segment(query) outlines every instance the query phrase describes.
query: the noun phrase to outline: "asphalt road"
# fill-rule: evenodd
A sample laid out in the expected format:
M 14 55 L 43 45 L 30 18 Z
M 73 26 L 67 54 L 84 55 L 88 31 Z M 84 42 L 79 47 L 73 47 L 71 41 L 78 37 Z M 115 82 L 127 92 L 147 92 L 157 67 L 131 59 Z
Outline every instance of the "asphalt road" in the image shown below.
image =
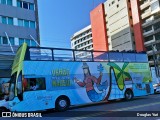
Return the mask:
M 148 120 L 160 120 L 160 94 L 156 94 L 152 95 L 134 98 L 132 101 L 128 101 L 120 100 L 108 102 L 100 103 L 96 104 L 88 105 L 73 107 L 67 111 L 65 112 L 56 112 L 53 110 L 52 110 L 45 112 L 42 113 L 42 118 L 32 118 L 33 119 L 38 119 L 57 120 L 61 119 L 70 120 L 107 120 L 123 120 L 121 119 L 129 120 L 133 119 L 137 120 L 141 119 Z M 31 118 L 25 118 L 30 120 Z

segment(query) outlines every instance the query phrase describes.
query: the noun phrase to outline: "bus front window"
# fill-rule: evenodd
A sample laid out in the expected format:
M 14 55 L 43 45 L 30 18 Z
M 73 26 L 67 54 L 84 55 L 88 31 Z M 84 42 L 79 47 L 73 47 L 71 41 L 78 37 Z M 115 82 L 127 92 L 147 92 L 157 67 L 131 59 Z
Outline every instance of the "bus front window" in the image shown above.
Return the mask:
M 15 95 L 15 90 L 16 78 L 16 74 L 12 75 L 11 77 L 9 91 L 9 99 L 10 101 L 14 99 Z

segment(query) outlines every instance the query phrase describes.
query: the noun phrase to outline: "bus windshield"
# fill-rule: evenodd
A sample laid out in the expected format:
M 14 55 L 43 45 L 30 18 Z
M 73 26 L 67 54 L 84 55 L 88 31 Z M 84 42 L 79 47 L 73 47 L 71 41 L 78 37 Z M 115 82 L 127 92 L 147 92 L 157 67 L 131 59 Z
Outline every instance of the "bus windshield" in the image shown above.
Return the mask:
M 11 77 L 9 91 L 9 101 L 13 100 L 13 99 L 15 96 L 15 91 L 16 77 L 16 73 L 11 76 Z

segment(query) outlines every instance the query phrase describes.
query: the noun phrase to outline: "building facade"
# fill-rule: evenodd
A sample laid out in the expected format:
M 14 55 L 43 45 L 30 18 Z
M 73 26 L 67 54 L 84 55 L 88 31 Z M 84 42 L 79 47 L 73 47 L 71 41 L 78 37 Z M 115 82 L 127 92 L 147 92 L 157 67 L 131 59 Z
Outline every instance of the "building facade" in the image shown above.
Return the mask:
M 71 47 L 72 49 L 83 50 L 93 50 L 93 45 L 92 36 L 91 25 L 88 26 L 75 33 L 71 38 Z M 77 51 L 75 56 L 80 57 L 87 56 L 87 55 L 86 53 L 82 51 L 83 52 L 79 52 Z
M 141 12 L 142 24 L 144 40 L 144 44 L 148 54 L 150 60 L 156 59 L 160 61 L 160 1 L 158 0 L 143 0 L 145 1 L 140 1 L 140 8 Z M 154 49 L 154 53 L 153 51 Z M 155 55 L 155 59 L 154 57 Z
M 113 0 L 115 1 L 108 0 L 108 1 L 104 3 L 105 12 L 106 18 L 105 16 L 106 24 L 107 34 L 108 36 L 109 50 L 117 50 L 121 51 L 126 50 L 133 50 L 135 49 L 133 33 L 134 32 L 133 29 L 132 14 L 130 10 L 130 6 L 131 6 L 129 1 L 127 0 Z
M 143 44 L 141 43 L 139 43 L 143 41 L 143 39 L 141 31 L 141 25 L 136 23 L 138 21 L 139 23 L 140 19 L 136 13 L 139 11 L 131 8 L 137 4 L 131 4 L 133 3 L 129 0 L 109 0 L 102 4 L 101 4 L 96 8 L 90 13 L 91 19 L 91 23 L 93 34 L 93 42 L 96 41 L 102 41 L 103 44 L 106 43 L 107 45 L 105 50 L 117 50 L 121 51 L 126 50 L 132 50 L 143 51 L 144 49 Z M 100 34 L 96 36 L 96 31 L 102 31 L 106 34 Z M 103 24 L 100 26 L 104 26 L 102 30 L 99 25 L 99 24 Z M 107 36 L 102 40 L 101 38 L 103 37 L 101 36 Z M 96 44 L 93 44 L 93 45 L 97 50 Z M 134 14 L 134 15 L 132 14 L 133 12 Z M 101 40 L 99 40 L 100 37 Z M 102 48 L 101 46 L 100 50 Z M 96 16 L 94 15 L 97 14 Z
M 142 51 L 146 51 L 149 57 L 148 58 L 152 65 L 156 64 L 154 63 L 160 64 L 160 10 L 160 1 L 158 0 L 107 0 L 106 2 L 99 5 L 94 9 L 90 12 L 91 25 L 93 44 L 93 49 L 96 50 L 108 51 L 109 50 L 117 50 L 121 51 L 126 50 L 135 50 L 139 52 Z
M 107 50 L 117 50 L 121 51 L 126 50 L 147 51 L 149 58 L 149 60 L 153 62 L 154 59 L 158 60 L 159 62 L 160 58 L 160 41 L 159 43 L 160 35 L 160 5 L 160 1 L 158 0 L 109 0 L 104 3 L 97 6 L 93 11 L 92 10 L 90 15 L 91 17 L 91 26 L 93 34 L 93 45 L 94 49 Z M 96 46 L 97 41 L 101 41 L 101 46 L 100 48 L 97 44 Z M 96 35 L 97 31 L 101 31 L 101 34 Z M 102 48 L 105 47 L 107 48 Z
M 37 0 L 0 0 L 0 79 L 9 78 L 10 76 L 11 67 L 13 60 L 15 54 L 18 47 L 19 46 L 25 42 L 30 46 L 37 46 L 40 42 L 39 28 L 38 13 L 38 7 Z

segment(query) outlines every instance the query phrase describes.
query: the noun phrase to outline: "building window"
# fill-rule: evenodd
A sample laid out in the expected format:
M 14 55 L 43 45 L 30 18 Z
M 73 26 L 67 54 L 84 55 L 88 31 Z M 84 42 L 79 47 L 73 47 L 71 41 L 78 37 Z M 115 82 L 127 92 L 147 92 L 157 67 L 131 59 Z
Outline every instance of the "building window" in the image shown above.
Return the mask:
M 30 45 L 30 40 L 29 39 L 25 39 L 25 43 L 26 42 L 29 47 Z
M 8 45 L 10 41 L 11 45 L 15 45 L 15 42 L 13 37 L 9 37 L 9 42 L 7 38 L 7 37 L 1 37 L 0 35 L 0 44 Z
M 35 22 L 31 21 L 30 22 L 30 28 L 35 28 Z
M 26 41 L 24 39 L 20 38 L 19 39 L 19 45 L 21 45 Z
M 37 46 L 35 41 L 33 40 L 31 40 L 31 46 Z
M 152 35 L 150 36 L 149 36 L 145 38 L 145 42 L 147 42 L 153 40 L 153 35 Z
M 22 1 L 17 1 L 17 7 L 23 8 L 22 7 Z
M 14 38 L 13 37 L 9 37 L 9 42 L 10 40 L 11 45 L 15 45 Z
M 35 29 L 36 27 L 36 23 L 34 21 L 30 21 L 26 20 L 18 19 L 18 26 L 23 26 L 24 27 L 31 28 Z
M 28 27 L 29 29 L 29 21 L 25 20 L 24 21 L 24 27 Z
M 0 22 L 4 24 L 14 25 L 13 24 L 13 18 L 10 17 L 0 16 Z
M 117 9 L 119 6 L 120 5 L 117 5 Z
M 159 9 L 159 4 L 157 0 L 156 2 L 152 3 L 151 6 L 151 11 L 153 11 L 157 9 L 158 7 Z
M 159 22 L 154 25 L 154 30 L 160 29 L 160 22 Z
M 30 3 L 29 5 L 29 9 L 32 10 L 34 10 L 34 4 Z
M 151 26 L 144 28 L 144 32 L 147 32 L 152 30 L 152 26 Z
M 12 0 L 0 0 L 0 3 L 3 4 L 8 5 L 12 5 Z
M 2 37 L 2 44 L 8 44 L 8 41 L 6 37 Z
M 23 2 L 23 8 L 28 9 L 28 3 L 27 2 Z
M 12 0 L 7 0 L 7 5 L 12 5 Z
M 27 43 L 28 46 L 37 46 L 36 42 L 33 40 L 27 39 L 19 38 L 19 45 L 22 45 L 24 42 Z
M 17 7 L 18 7 L 30 10 L 35 10 L 35 5 L 32 3 L 27 2 L 23 1 L 17 0 Z
M 6 17 L 2 17 L 2 22 L 3 24 L 7 24 L 7 18 Z
M 8 23 L 9 25 L 13 25 L 13 18 L 9 17 L 8 18 Z
M 18 26 L 23 26 L 23 20 L 19 19 L 18 20 Z
M 116 3 L 114 2 L 116 1 L 112 1 L 112 4 Z
M 155 38 L 156 40 L 160 40 L 160 33 L 156 33 L 158 34 L 155 34 Z
M 152 46 L 148 46 L 146 47 L 147 51 L 151 51 L 152 50 Z

